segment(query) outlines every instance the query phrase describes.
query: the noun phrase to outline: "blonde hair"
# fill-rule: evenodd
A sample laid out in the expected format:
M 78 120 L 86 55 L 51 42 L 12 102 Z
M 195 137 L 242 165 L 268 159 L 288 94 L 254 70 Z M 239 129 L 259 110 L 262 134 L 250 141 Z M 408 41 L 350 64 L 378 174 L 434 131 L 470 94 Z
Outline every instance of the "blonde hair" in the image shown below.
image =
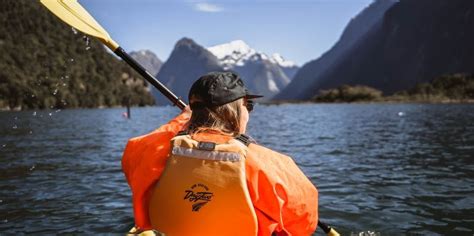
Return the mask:
M 235 136 L 240 133 L 240 129 L 241 107 L 243 103 L 243 99 L 239 99 L 237 100 L 220 106 L 210 107 L 201 107 L 193 109 L 191 118 L 189 122 L 188 132 L 192 134 L 202 132 L 208 130 L 216 130 L 224 133 L 230 135 Z

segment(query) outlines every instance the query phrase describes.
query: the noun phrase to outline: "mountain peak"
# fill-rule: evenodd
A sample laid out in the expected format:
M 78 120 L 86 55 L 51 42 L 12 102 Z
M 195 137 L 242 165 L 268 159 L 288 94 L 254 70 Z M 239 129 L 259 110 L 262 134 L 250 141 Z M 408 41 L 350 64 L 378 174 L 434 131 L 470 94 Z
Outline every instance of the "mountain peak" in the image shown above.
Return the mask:
M 156 56 L 156 54 L 155 54 L 151 51 L 146 49 L 144 50 L 139 50 L 135 52 L 135 53 L 139 54 L 143 56 L 149 55 L 153 55 Z
M 141 49 L 143 50 L 131 51 L 129 54 L 133 57 L 144 57 L 156 59 L 160 61 L 161 61 L 158 57 L 153 51 L 146 49 Z
M 190 38 L 184 37 L 182 38 L 178 41 L 177 42 L 175 46 L 175 48 L 186 46 L 190 46 L 197 45 L 197 43 L 193 40 Z
M 213 46 L 208 48 L 208 50 L 212 52 L 218 59 L 224 59 L 226 56 L 234 54 L 237 56 L 242 55 L 247 55 L 256 53 L 257 52 L 253 49 L 246 43 L 242 40 L 235 40 L 228 43 Z
M 297 67 L 297 66 L 294 62 L 290 61 L 284 59 L 284 57 L 277 53 L 273 53 L 271 58 L 270 60 L 275 63 L 283 67 Z
M 289 83 L 291 79 L 299 68 L 292 62 L 285 60 L 280 54 L 276 53 L 271 56 L 269 56 L 250 47 L 247 43 L 242 40 L 235 40 L 228 43 L 213 46 L 208 48 L 208 51 L 215 55 L 225 70 L 231 70 L 237 72 L 242 78 L 249 89 L 263 95 L 268 99 L 277 93 Z
M 156 75 L 161 67 L 163 63 L 157 56 L 155 53 L 150 50 L 144 49 L 146 50 L 142 50 L 134 51 L 130 52 L 130 56 L 140 63 L 143 66 L 151 73 L 154 75 Z
M 295 63 L 290 61 L 286 61 L 279 53 L 275 53 L 270 57 L 265 54 L 254 49 L 250 47 L 247 43 L 242 40 L 235 40 L 228 43 L 217 45 L 207 48 L 207 49 L 219 59 L 225 68 L 229 69 L 236 65 L 237 66 L 242 66 L 248 61 L 269 61 L 282 67 L 297 67 Z
M 212 71 L 223 71 L 223 69 L 215 56 L 193 40 L 188 38 L 183 38 L 177 42 L 175 48 L 165 63 L 164 63 L 157 76 L 158 79 L 179 97 L 183 98 L 187 98 L 189 90 L 196 79 L 203 75 Z M 158 104 L 169 104 L 169 101 L 160 93 L 156 92 L 154 94 Z

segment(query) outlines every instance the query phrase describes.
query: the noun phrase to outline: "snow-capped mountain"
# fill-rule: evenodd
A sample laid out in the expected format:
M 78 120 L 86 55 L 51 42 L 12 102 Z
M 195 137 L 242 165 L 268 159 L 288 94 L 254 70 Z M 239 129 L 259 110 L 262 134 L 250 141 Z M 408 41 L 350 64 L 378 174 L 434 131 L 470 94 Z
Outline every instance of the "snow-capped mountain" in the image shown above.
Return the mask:
M 282 67 L 297 67 L 295 63 L 291 61 L 285 60 L 284 57 L 277 53 L 275 53 L 270 56 L 266 55 L 265 53 L 259 52 L 252 48 L 243 41 L 241 40 L 236 40 L 229 43 L 222 44 L 207 48 L 213 54 L 220 60 L 222 65 L 226 66 L 227 68 L 231 68 L 235 65 L 239 66 L 243 66 L 248 60 L 267 60 Z
M 243 66 L 245 62 L 257 53 L 254 49 L 250 48 L 244 41 L 240 40 L 236 40 L 229 43 L 217 45 L 212 47 L 206 48 L 217 57 L 222 65 L 227 69 L 229 69 L 236 65 L 239 66 Z
M 207 48 L 210 52 L 216 56 L 224 70 L 231 70 L 237 72 L 242 78 L 247 86 L 254 92 L 263 94 L 268 100 L 288 85 L 298 69 L 295 63 L 284 59 L 281 55 L 276 53 L 269 56 L 252 48 L 243 41 L 241 40 L 236 40 L 231 42 Z

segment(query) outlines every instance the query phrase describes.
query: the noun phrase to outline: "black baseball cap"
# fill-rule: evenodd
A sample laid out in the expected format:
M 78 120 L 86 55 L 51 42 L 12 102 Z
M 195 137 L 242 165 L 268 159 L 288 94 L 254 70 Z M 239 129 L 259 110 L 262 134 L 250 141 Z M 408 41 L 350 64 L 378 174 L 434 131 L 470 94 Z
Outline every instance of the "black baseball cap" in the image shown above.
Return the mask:
M 235 73 L 231 72 L 211 72 L 200 77 L 192 86 L 189 92 L 188 98 L 191 108 L 203 107 L 218 106 L 232 102 L 244 97 L 250 99 L 263 97 L 263 96 L 250 93 L 239 76 Z

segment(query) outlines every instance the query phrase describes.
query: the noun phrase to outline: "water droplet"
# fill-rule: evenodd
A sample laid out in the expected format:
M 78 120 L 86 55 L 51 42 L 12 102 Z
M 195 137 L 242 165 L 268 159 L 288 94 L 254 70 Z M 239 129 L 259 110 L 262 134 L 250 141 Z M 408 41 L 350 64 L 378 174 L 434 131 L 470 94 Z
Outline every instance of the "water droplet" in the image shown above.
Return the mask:
M 58 89 L 55 89 L 52 94 L 55 95 L 57 95 L 58 91 Z
M 35 169 L 35 165 L 34 165 L 30 168 L 28 169 L 31 171 L 33 171 Z
M 0 199 L 0 203 L 3 203 L 3 200 Z
M 84 49 L 87 50 L 88 50 L 92 47 L 88 46 Z
M 3 144 L 2 147 L 3 148 L 7 146 L 6 144 Z
M 36 110 L 35 113 L 34 111 L 32 115 L 34 116 L 38 115 L 37 114 Z
M 4 219 L 6 220 L 3 220 L 3 223 L 8 223 L 8 219 Z
M 61 112 L 61 109 L 58 109 L 55 111 L 56 113 Z
M 398 112 L 398 116 L 404 116 L 406 114 L 403 112 Z
M 62 84 L 63 88 L 64 87 L 68 85 L 65 83 Z
M 30 129 L 29 134 L 33 134 L 33 131 L 31 130 Z
M 15 129 L 19 128 L 18 127 L 16 124 L 11 128 Z
M 78 31 L 73 27 L 71 27 L 72 32 L 76 35 L 78 34 Z
M 67 75 L 64 77 L 67 79 L 69 79 L 69 76 Z
M 74 58 L 70 58 L 69 60 L 70 62 L 74 62 Z
M 50 113 L 49 112 L 49 116 L 52 116 L 54 114 Z
M 83 36 L 83 40 L 85 41 L 87 47 L 88 45 L 89 47 L 90 42 L 90 38 L 86 36 Z
M 30 96 L 33 98 L 36 96 L 33 94 Z

